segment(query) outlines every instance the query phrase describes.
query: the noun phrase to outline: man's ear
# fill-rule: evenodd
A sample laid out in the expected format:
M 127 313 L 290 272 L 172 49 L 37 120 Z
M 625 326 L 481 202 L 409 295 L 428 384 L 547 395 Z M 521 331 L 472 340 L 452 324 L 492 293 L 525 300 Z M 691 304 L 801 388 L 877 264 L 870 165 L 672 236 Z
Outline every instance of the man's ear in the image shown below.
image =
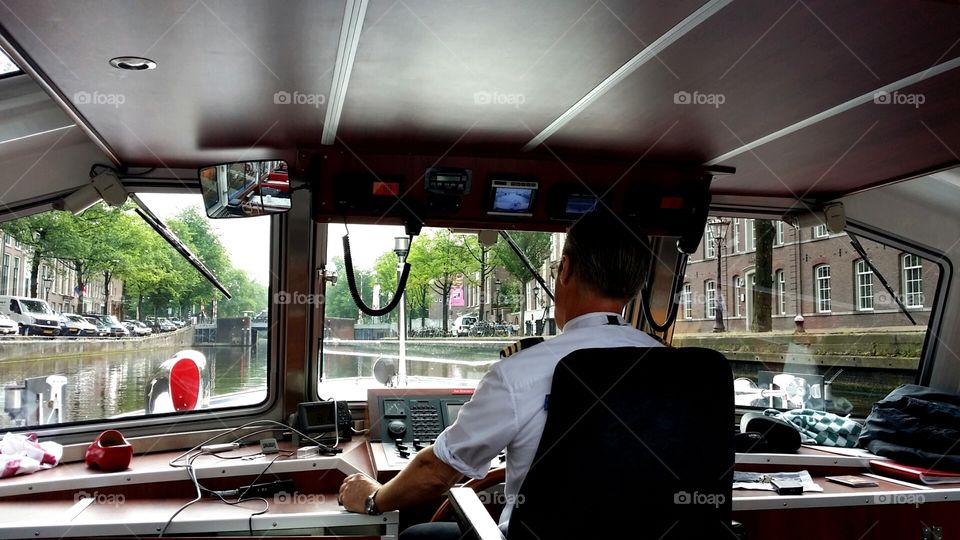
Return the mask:
M 558 275 L 556 279 L 566 285 L 572 276 L 572 271 L 568 255 L 563 255 L 560 262 Z

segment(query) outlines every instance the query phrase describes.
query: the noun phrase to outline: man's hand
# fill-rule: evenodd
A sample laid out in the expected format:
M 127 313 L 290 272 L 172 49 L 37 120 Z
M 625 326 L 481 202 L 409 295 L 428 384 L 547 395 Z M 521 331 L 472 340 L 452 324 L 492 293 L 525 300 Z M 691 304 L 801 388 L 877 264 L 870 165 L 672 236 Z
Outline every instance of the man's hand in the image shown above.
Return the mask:
M 365 505 L 367 497 L 382 486 L 380 484 L 364 474 L 357 473 L 347 477 L 340 487 L 338 499 L 340 504 L 344 506 L 346 510 L 358 513 L 365 513 L 366 510 Z

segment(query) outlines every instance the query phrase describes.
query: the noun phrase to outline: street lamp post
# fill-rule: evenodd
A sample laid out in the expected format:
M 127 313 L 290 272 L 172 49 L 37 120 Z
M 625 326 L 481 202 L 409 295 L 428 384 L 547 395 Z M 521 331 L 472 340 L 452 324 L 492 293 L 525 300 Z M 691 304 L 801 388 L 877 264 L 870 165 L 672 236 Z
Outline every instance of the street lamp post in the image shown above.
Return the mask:
M 43 280 L 45 287 L 45 301 L 49 302 L 49 295 L 53 280 L 51 276 L 44 274 Z
M 724 239 L 730 221 L 720 218 L 709 218 L 708 225 L 712 238 L 711 240 L 715 243 L 715 253 L 717 261 L 717 272 L 715 292 L 715 320 L 713 332 L 725 332 L 725 326 L 723 317 L 722 276 L 722 251 Z
M 495 322 L 502 322 L 502 316 L 499 309 L 500 307 L 500 298 L 501 280 L 495 278 L 494 283 L 496 290 L 494 296 L 494 301 L 493 308 L 495 312 Z
M 406 328 L 405 297 L 404 297 L 405 291 L 400 291 L 401 296 L 399 303 L 398 337 L 399 345 L 398 378 L 398 386 L 402 388 L 406 386 L 406 360 L 405 356 Z M 397 272 L 398 278 L 398 287 L 405 262 L 405 259 L 409 252 L 410 242 L 410 238 L 406 236 L 395 237 L 395 246 L 394 251 L 398 259 Z

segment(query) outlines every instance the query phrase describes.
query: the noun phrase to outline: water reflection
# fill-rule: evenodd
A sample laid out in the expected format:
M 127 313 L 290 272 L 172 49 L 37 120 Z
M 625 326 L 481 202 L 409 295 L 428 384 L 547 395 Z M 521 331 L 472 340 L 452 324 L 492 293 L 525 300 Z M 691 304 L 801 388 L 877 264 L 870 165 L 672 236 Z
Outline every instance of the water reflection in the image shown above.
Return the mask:
M 184 347 L 166 348 L 99 355 L 87 355 L 47 359 L 7 360 L 0 362 L 0 386 L 21 385 L 25 378 L 44 377 L 55 374 L 65 375 L 69 381 L 65 389 L 64 422 L 98 419 L 140 411 L 144 408 L 144 389 L 161 363 Z M 213 397 L 245 390 L 265 389 L 267 381 L 267 344 L 261 339 L 255 353 L 250 348 L 230 346 L 192 346 L 207 357 L 211 380 L 211 393 Z M 0 412 L 5 397 L 0 391 Z

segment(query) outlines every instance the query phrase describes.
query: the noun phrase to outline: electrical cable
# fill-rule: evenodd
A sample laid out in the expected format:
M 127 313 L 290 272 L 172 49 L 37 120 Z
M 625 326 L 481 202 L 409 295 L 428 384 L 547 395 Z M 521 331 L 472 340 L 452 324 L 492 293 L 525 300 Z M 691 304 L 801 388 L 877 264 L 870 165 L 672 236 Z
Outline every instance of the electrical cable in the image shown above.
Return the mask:
M 344 261 L 348 284 L 351 295 L 356 305 L 361 311 L 369 316 L 374 317 L 382 316 L 391 312 L 399 303 L 405 290 L 410 270 L 410 264 L 404 261 L 401 273 L 394 296 L 391 300 L 385 307 L 378 309 L 374 309 L 367 306 L 358 292 L 355 278 L 348 233 L 343 238 Z M 409 235 L 411 245 L 413 240 L 413 235 Z

